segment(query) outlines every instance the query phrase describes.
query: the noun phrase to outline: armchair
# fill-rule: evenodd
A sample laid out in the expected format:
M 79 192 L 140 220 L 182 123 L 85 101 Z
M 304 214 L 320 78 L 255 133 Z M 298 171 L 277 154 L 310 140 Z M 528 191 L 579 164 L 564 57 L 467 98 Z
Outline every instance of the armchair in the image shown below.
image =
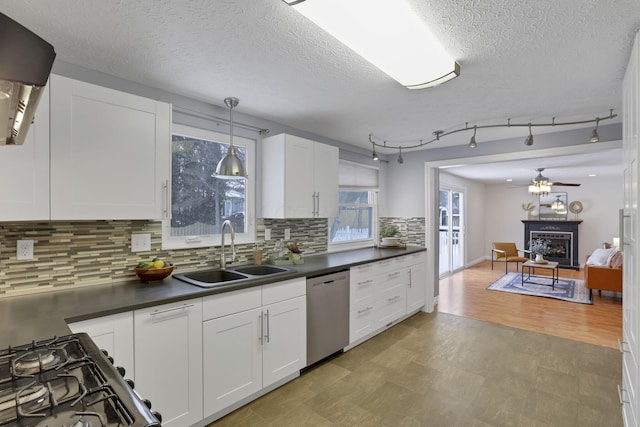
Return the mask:
M 516 269 L 518 272 L 518 263 L 523 263 L 530 260 L 530 256 L 531 252 L 528 250 L 517 249 L 515 243 L 509 242 L 492 242 L 492 254 L 491 261 L 492 271 L 494 262 L 505 262 L 505 274 L 508 270 L 508 262 L 516 262 Z M 528 257 L 518 255 L 521 253 L 530 255 Z

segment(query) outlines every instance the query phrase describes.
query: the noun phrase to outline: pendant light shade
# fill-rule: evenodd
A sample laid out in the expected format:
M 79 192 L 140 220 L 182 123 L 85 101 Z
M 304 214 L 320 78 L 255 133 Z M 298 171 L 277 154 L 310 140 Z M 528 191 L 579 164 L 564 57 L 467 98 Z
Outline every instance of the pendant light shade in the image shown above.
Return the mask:
M 233 144 L 233 109 L 237 106 L 239 102 L 238 98 L 230 97 L 224 99 L 225 105 L 229 108 L 230 114 L 230 118 L 229 122 L 230 128 L 230 145 L 227 153 L 220 161 L 217 166 L 216 171 L 213 176 L 223 179 L 229 179 L 246 178 L 247 176 L 245 167 L 242 161 L 237 155 L 236 150 Z

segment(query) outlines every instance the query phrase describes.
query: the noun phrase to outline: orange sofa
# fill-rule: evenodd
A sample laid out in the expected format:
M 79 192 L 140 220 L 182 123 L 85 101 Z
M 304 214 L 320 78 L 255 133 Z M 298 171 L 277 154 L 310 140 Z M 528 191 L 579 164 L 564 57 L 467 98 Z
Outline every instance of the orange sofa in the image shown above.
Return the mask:
M 618 252 L 612 257 L 608 266 L 591 265 L 585 264 L 585 284 L 592 294 L 593 289 L 617 292 L 622 292 L 622 261 L 623 259 L 622 252 Z M 590 255 L 586 257 L 588 261 Z

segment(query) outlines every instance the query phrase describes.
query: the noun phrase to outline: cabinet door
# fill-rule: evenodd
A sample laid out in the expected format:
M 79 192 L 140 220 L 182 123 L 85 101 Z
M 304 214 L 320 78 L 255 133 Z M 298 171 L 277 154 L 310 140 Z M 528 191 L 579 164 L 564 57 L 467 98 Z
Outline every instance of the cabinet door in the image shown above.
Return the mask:
M 204 362 L 203 366 L 204 396 L 204 416 L 207 417 L 258 391 L 262 388 L 262 361 L 263 319 L 261 307 L 208 321 L 203 323 L 203 352 Z
M 412 265 L 409 269 L 410 278 L 407 293 L 407 313 L 413 312 L 419 309 L 425 305 L 426 295 L 426 260 L 421 263 Z
M 51 92 L 51 219 L 162 219 L 168 217 L 169 189 L 171 108 L 168 104 L 58 76 L 52 75 L 50 84 Z
M 263 309 L 264 323 L 263 361 L 263 387 L 266 387 L 304 368 L 306 364 L 306 297 L 302 296 L 265 306 Z
M 623 359 L 622 386 L 623 414 L 625 425 L 632 426 L 640 416 L 640 394 L 638 390 L 640 383 L 640 296 L 638 264 L 638 251 L 640 250 L 638 208 L 640 186 L 639 185 L 638 166 L 640 146 L 639 136 L 640 122 L 640 31 L 636 36 L 632 52 L 623 81 L 623 141 L 624 163 L 624 207 L 621 228 L 621 236 L 624 244 L 623 251 L 623 320 Z
M 43 91 L 34 119 L 23 145 L 3 146 L 0 158 L 0 188 L 0 220 L 4 221 L 19 220 L 49 220 L 49 90 L 47 86 Z
M 339 151 L 337 147 L 319 143 L 315 143 L 314 148 L 314 190 L 316 193 L 316 217 L 327 218 L 337 217 L 338 213 L 338 193 L 339 185 L 338 181 L 339 169 Z
M 133 313 L 132 311 L 71 323 L 67 326 L 75 333 L 83 332 L 88 334 L 99 348 L 107 351 L 110 356 L 114 358 L 114 365 L 124 367 L 126 372 L 125 378 L 131 379 L 135 381 L 134 368 L 134 334 Z
M 314 195 L 314 142 L 287 134 L 285 148 L 285 218 L 309 218 L 313 216 L 315 200 Z
M 202 403 L 202 308 L 201 299 L 194 299 L 134 311 L 135 339 L 135 356 L 136 388 L 141 396 L 151 401 L 153 409 L 159 412 L 163 419 L 162 426 L 185 426 L 194 424 L 203 418 Z

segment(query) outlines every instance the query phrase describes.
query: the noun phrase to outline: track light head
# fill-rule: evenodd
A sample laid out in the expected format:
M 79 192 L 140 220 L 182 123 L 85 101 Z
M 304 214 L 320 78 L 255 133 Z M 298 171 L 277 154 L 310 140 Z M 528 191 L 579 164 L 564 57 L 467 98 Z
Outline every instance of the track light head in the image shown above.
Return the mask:
M 531 125 L 529 122 L 529 134 L 525 140 L 524 144 L 527 146 L 529 146 L 533 145 L 533 136 L 531 132 Z
M 379 157 L 375 149 L 375 144 L 373 144 L 372 158 L 374 161 L 378 161 L 379 159 Z
M 599 123 L 599 118 L 596 118 L 596 126 L 592 132 L 590 140 L 591 143 L 596 143 L 600 141 L 599 136 L 597 131 Z
M 399 164 L 403 164 L 404 162 L 402 155 L 402 148 L 400 147 L 399 151 L 399 155 L 397 159 L 397 161 Z
M 468 143 L 469 148 L 477 148 L 476 135 L 476 131 L 477 129 L 475 125 L 474 128 L 474 133 L 470 140 L 469 145 Z

